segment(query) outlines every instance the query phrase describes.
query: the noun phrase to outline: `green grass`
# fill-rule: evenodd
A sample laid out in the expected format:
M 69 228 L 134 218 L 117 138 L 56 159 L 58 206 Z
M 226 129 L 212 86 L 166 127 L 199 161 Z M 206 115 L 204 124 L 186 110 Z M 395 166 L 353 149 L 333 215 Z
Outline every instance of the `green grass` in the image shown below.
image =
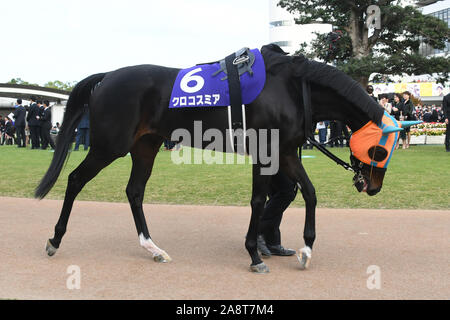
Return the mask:
M 443 146 L 414 146 L 407 150 L 397 150 L 393 156 L 385 177 L 382 191 L 373 197 L 358 193 L 352 185 L 352 174 L 347 172 L 316 150 L 304 150 L 302 154 L 316 157 L 303 159 L 303 163 L 316 189 L 319 207 L 338 208 L 398 208 L 431 209 L 450 209 L 450 153 L 446 153 Z M 151 203 L 217 205 L 232 205 L 245 206 L 249 205 L 251 190 L 251 165 L 174 165 L 171 160 L 171 152 L 161 150 L 157 156 L 152 176 L 147 185 L 144 202 Z M 0 196 L 32 197 L 34 189 L 47 169 L 52 157 L 52 152 L 39 150 L 21 149 L 11 146 L 0 146 L 0 167 L 2 175 L 0 179 Z M 117 160 L 103 171 L 84 188 L 77 199 L 114 202 L 127 202 L 125 190 L 131 168 L 131 157 L 127 156 Z M 63 199 L 68 175 L 86 156 L 86 151 L 73 151 L 56 184 L 47 197 L 51 199 Z M 349 156 L 349 148 L 333 149 L 340 158 L 347 160 Z M 300 193 L 292 205 L 299 207 L 305 206 Z

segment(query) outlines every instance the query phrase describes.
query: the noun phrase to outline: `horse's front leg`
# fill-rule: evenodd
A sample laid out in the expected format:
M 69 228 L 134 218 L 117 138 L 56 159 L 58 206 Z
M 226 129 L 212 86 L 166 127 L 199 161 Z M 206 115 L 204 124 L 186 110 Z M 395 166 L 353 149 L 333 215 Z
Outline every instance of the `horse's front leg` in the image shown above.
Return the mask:
M 284 162 L 284 168 L 286 172 L 293 180 L 297 181 L 298 184 L 305 202 L 305 218 L 304 233 L 303 237 L 305 242 L 305 246 L 299 252 L 298 258 L 300 263 L 300 267 L 302 270 L 308 268 L 311 260 L 312 250 L 313 244 L 316 236 L 315 229 L 315 212 L 317 201 L 315 189 L 306 172 L 299 158 L 295 155 L 290 155 L 292 156 L 283 157 L 282 161 Z
M 267 195 L 271 176 L 261 175 L 260 165 L 254 163 L 253 168 L 253 174 L 251 206 L 252 212 L 248 232 L 246 238 L 245 246 L 250 255 L 252 262 L 250 266 L 250 271 L 257 273 L 265 273 L 269 272 L 269 269 L 261 259 L 257 250 L 257 237 L 260 219 L 262 215 Z

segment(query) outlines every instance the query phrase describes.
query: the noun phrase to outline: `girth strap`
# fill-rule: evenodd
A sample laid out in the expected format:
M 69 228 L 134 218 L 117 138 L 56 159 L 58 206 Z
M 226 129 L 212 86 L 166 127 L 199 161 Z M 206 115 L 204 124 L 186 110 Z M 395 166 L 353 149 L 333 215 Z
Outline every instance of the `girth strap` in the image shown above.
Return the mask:
M 236 62 L 236 53 L 233 53 L 225 58 L 225 64 L 227 72 L 227 78 L 229 90 L 230 101 L 230 105 L 228 108 L 228 115 L 230 140 L 235 152 L 241 152 L 245 153 L 245 132 L 246 128 L 245 121 L 245 108 L 242 102 L 242 97 L 240 80 L 238 68 L 239 62 Z M 234 135 L 237 138 L 235 142 Z M 243 130 L 235 131 L 238 129 L 242 129 Z

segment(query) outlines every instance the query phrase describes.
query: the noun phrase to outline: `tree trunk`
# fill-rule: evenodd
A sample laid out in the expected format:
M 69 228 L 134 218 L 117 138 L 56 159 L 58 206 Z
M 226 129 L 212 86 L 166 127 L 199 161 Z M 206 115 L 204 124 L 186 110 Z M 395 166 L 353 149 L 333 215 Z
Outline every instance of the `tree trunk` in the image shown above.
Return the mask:
M 368 84 L 368 76 L 362 76 L 358 78 L 357 81 L 361 84 L 364 89 L 366 89 L 366 88 Z

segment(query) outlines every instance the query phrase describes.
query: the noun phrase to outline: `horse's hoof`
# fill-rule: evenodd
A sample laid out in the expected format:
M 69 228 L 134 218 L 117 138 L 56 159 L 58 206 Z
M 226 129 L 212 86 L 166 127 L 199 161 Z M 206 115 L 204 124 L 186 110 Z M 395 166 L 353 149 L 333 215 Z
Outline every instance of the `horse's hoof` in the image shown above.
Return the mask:
M 260 263 L 256 265 L 250 265 L 250 271 L 251 271 L 255 273 L 261 274 L 265 273 L 269 273 L 269 269 L 267 265 L 263 262 Z
M 299 250 L 299 255 L 298 253 L 297 258 L 299 261 L 300 265 L 300 269 L 303 270 L 308 269 L 310 264 L 311 258 L 312 249 L 307 246 L 305 246 L 305 247 Z
M 56 253 L 57 249 L 58 248 L 55 248 L 51 243 L 49 239 L 46 244 L 46 251 L 48 255 L 48 256 L 52 256 Z
M 166 253 L 164 252 L 160 253 L 162 254 L 158 254 L 154 256 L 153 257 L 154 261 L 160 263 L 166 263 L 172 261 L 171 257 Z

